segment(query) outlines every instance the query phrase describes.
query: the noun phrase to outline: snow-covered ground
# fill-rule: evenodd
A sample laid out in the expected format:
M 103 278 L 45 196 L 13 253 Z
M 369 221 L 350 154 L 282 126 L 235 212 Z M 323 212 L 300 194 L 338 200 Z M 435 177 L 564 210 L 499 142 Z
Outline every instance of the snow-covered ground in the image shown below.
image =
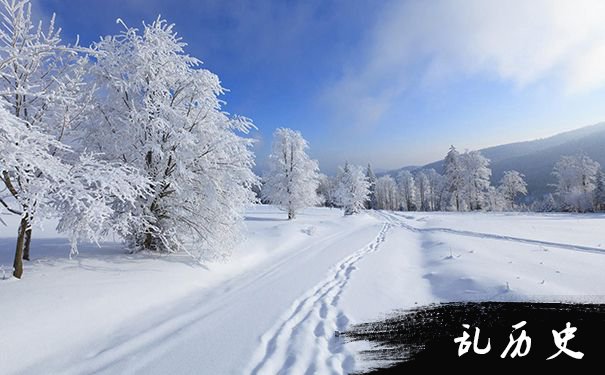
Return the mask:
M 560 214 L 412 213 L 373 212 L 344 218 L 340 210 L 307 209 L 293 222 L 284 221 L 285 214 L 270 206 L 259 206 L 248 211 L 246 240 L 236 249 L 229 262 L 200 266 L 184 256 L 151 257 L 125 254 L 118 243 L 84 246 L 78 258 L 68 259 L 68 242 L 49 230 L 34 232 L 32 262 L 27 262 L 23 280 L 9 278 L 16 229 L 14 220 L 3 219 L 13 226 L 0 229 L 0 264 L 8 272 L 4 281 L 0 270 L 0 373 L 136 373 L 155 374 L 176 373 L 207 374 L 346 373 L 363 366 L 353 354 L 356 348 L 343 344 L 335 334 L 351 324 L 381 317 L 394 309 L 412 307 L 438 301 L 465 300 L 563 300 L 603 302 L 605 293 L 605 216 Z

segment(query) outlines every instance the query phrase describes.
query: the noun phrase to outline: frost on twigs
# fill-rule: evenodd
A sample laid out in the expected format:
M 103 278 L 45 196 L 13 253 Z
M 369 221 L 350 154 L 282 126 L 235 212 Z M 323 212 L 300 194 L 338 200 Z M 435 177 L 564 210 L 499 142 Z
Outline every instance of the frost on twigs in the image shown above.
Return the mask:
M 88 56 L 95 52 L 75 44 L 63 44 L 60 34 L 61 29 L 56 27 L 54 15 L 46 29 L 41 22 L 32 21 L 31 5 L 28 0 L 0 0 L 0 15 L 2 22 L 0 29 L 0 169 L 0 209 L 21 217 L 21 223 L 18 230 L 14 264 L 14 276 L 21 277 L 23 268 L 21 259 L 29 259 L 29 244 L 35 224 L 45 218 L 54 217 L 60 220 L 59 231 L 67 233 L 72 240 L 72 252 L 76 252 L 79 239 L 96 240 L 109 230 L 115 230 L 117 208 L 126 202 L 132 203 L 132 196 L 144 194 L 148 186 L 130 173 L 123 173 L 106 164 L 95 155 L 86 153 L 81 131 L 90 123 L 97 88 L 87 76 L 91 62 Z
M 82 240 L 98 242 L 110 233 L 121 235 L 134 250 L 145 249 L 162 252 L 182 251 L 196 257 L 225 255 L 236 240 L 245 205 L 255 200 L 251 188 L 258 181 L 251 169 L 254 163 L 250 140 L 242 136 L 255 127 L 248 118 L 229 115 L 222 111 L 219 96 L 225 92 L 215 74 L 197 67 L 201 61 L 184 53 L 184 44 L 173 30 L 174 26 L 159 18 L 139 31 L 117 20 L 125 29 L 120 34 L 104 38 L 89 49 L 63 43 L 53 17 L 46 28 L 32 20 L 29 0 L 0 0 L 0 150 L 0 210 L 21 217 L 15 256 L 15 277 L 22 276 L 22 259 L 29 259 L 29 241 L 35 223 L 50 217 L 59 218 L 58 230 L 67 234 L 71 243 L 71 255 L 77 254 L 77 243 Z
M 351 215 L 360 212 L 364 207 L 369 198 L 370 192 L 370 185 L 366 177 L 362 167 L 346 163 L 344 167 L 340 167 L 336 178 L 337 182 L 337 187 L 335 193 L 336 200 L 341 207 L 343 207 L 345 215 Z
M 264 185 L 262 191 L 263 198 L 287 212 L 289 219 L 294 219 L 297 212 L 306 207 L 317 205 L 320 201 L 317 192 L 319 184 L 319 170 L 317 161 L 310 159 L 306 152 L 308 145 L 300 132 L 285 128 L 279 128 L 274 132 L 273 137 L 272 151 L 269 157 L 269 170 L 264 179 Z
M 137 196 L 132 204 L 124 203 L 118 208 L 123 221 L 122 234 L 133 251 L 184 252 L 197 259 L 220 258 L 226 256 L 239 237 L 239 228 L 242 224 L 244 207 L 256 199 L 251 189 L 258 181 L 251 169 L 254 164 L 251 140 L 242 136 L 255 126 L 246 117 L 230 116 L 221 109 L 223 103 L 219 98 L 225 91 L 216 75 L 207 70 L 198 68 L 200 61 L 184 52 L 185 44 L 174 30 L 174 26 L 159 18 L 152 23 L 143 25 L 142 30 L 129 27 L 119 20 L 124 29 L 121 33 L 101 40 L 93 46 L 98 58 L 92 69 L 93 80 L 100 93 L 95 99 L 94 118 L 85 129 L 88 149 L 99 153 L 105 162 L 133 169 L 129 172 L 147 181 L 148 194 Z

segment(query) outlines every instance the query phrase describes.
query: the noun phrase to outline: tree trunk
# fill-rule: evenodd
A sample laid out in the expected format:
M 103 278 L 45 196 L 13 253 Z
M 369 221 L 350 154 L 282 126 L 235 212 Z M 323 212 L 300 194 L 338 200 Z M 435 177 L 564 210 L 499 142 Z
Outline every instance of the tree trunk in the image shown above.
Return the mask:
M 17 241 L 15 254 L 13 267 L 14 269 L 13 276 L 20 279 L 23 273 L 23 252 L 26 232 L 28 221 L 26 217 L 23 217 L 20 223 Z
M 23 259 L 29 261 L 30 259 L 30 247 L 32 232 L 31 224 L 28 219 L 27 223 L 28 229 L 26 229 L 24 241 L 23 255 Z

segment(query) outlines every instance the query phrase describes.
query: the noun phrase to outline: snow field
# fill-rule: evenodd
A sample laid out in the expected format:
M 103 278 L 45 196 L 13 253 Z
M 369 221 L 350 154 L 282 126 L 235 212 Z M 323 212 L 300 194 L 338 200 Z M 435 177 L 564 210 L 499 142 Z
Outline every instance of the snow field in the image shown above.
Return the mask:
M 238 246 L 229 262 L 197 265 L 185 256 L 154 257 L 147 255 L 126 255 L 118 243 L 83 246 L 79 257 L 68 259 L 69 242 L 48 230 L 35 232 L 32 262 L 27 262 L 23 280 L 0 280 L 0 301 L 4 302 L 0 336 L 0 358 L 3 373 L 53 373 L 76 374 L 100 373 L 191 374 L 204 373 L 225 374 L 345 374 L 368 367 L 356 354 L 364 343 L 344 344 L 337 334 L 353 324 L 384 317 L 395 309 L 407 309 L 435 302 L 465 300 L 604 301 L 605 291 L 605 254 L 599 246 L 605 219 L 598 215 L 562 215 L 461 213 L 457 214 L 370 212 L 343 218 L 342 211 L 318 208 L 303 210 L 293 222 L 285 220 L 285 213 L 271 206 L 255 206 L 246 215 L 246 240 Z M 0 265 L 9 266 L 14 245 L 13 228 L 5 228 L 0 234 Z

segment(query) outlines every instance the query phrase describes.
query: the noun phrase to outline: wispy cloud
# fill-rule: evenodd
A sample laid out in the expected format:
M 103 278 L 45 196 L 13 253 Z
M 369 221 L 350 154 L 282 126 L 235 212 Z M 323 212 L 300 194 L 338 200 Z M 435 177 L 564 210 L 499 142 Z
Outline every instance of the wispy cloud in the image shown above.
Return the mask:
M 359 59 L 345 68 L 340 78 L 323 92 L 322 100 L 333 108 L 335 113 L 347 114 L 339 120 L 360 125 L 377 124 L 396 103 L 399 96 L 406 91 L 425 85 L 440 84 L 447 80 L 473 76 L 510 83 L 521 89 L 545 80 L 554 81 L 556 87 L 569 94 L 589 91 L 605 85 L 605 1 L 509 0 L 505 1 L 463 0 L 393 2 L 385 7 L 383 14 L 370 32 Z

